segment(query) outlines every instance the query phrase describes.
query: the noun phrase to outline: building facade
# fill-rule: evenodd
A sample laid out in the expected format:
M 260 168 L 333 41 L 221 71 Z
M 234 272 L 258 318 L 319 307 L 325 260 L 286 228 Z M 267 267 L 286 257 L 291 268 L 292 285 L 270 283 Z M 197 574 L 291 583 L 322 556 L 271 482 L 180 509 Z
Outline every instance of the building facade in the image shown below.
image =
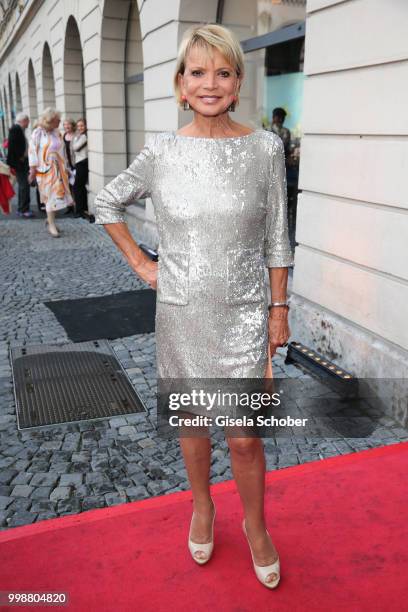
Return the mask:
M 405 174 L 408 163 L 408 117 L 406 111 L 408 99 L 408 42 L 404 32 L 408 19 L 408 3 L 382 0 L 309 0 L 307 4 L 302 148 L 299 183 L 300 190 L 297 219 L 297 242 L 293 287 L 294 301 L 293 328 L 297 337 L 307 345 L 321 348 L 323 353 L 359 377 L 408 379 L 408 328 L 405 323 L 408 312 L 408 195 Z M 408 423 L 406 388 L 403 382 L 393 399 L 393 411 L 400 422 Z
M 407 188 L 403 176 L 408 163 L 407 132 L 407 99 L 408 45 L 404 30 L 408 17 L 408 3 L 383 0 L 247 0 L 10 0 L 1 2 L 0 51 L 0 136 L 5 137 L 16 112 L 23 110 L 34 120 L 45 106 L 55 106 L 67 117 L 86 116 L 89 130 L 89 204 L 102 186 L 127 166 L 153 133 L 177 129 L 190 121 L 193 115 L 176 107 L 172 83 L 178 45 L 185 30 L 194 23 L 219 22 L 236 32 L 245 53 L 245 79 L 235 119 L 252 127 L 269 126 L 273 107 L 281 106 L 288 112 L 286 123 L 292 134 L 294 189 L 297 201 L 295 266 L 293 271 L 291 323 L 292 337 L 322 353 L 359 377 L 407 378 L 408 366 L 408 327 L 404 326 L 408 300 L 408 260 L 404 237 L 408 229 Z M 152 201 L 146 200 L 129 208 L 128 217 L 152 246 L 158 246 Z M 394 407 L 401 421 L 407 418 L 407 406 L 397 401 Z M 299 179 L 295 171 L 300 149 Z

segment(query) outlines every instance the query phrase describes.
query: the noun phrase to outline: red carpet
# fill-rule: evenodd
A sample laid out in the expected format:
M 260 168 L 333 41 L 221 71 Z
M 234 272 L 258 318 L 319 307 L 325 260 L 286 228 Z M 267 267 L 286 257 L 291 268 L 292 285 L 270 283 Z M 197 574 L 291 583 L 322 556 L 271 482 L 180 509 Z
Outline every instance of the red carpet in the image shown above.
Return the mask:
M 75 612 L 173 611 L 184 610 L 224 612 L 271 611 L 310 612 L 346 612 L 399 611 L 408 609 L 408 537 L 407 506 L 408 443 L 400 443 L 267 473 L 267 512 L 269 529 L 280 553 L 282 577 L 278 589 L 269 591 L 257 581 L 252 569 L 249 550 L 240 528 L 241 508 L 234 481 L 217 484 L 211 487 L 217 507 L 214 556 L 207 566 L 197 566 L 189 555 L 186 541 L 191 512 L 191 492 L 185 492 L 50 520 L 0 533 L 0 590 L 67 591 L 71 599 L 66 609 Z M 1 610 L 43 610 L 44 606 L 29 607 L 1 607 Z

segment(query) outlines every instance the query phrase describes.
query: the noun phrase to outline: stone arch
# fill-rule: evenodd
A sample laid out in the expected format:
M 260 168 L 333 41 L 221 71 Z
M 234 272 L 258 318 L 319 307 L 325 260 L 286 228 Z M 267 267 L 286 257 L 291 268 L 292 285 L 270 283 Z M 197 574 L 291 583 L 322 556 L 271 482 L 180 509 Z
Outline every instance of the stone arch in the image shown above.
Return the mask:
M 6 136 L 6 124 L 5 107 L 3 95 L 2 88 L 0 88 L 0 115 L 1 121 L 0 125 L 1 131 L 1 141 L 0 146 Z
M 71 15 L 68 19 L 65 33 L 63 67 L 63 72 L 65 99 L 65 115 L 71 116 L 75 119 L 85 115 L 86 107 L 85 97 L 84 70 L 82 47 L 79 29 L 75 18 Z
M 127 167 L 149 139 L 146 135 L 146 114 L 145 99 L 143 43 L 142 35 L 143 27 L 140 9 L 143 4 L 143 0 L 125 0 L 119 3 L 115 0 L 104 0 L 102 13 L 100 51 L 100 112 L 102 126 L 93 123 L 93 133 L 97 134 L 103 154 L 100 170 L 105 182 L 119 173 L 122 169 Z M 150 199 L 146 199 L 143 206 L 132 206 L 127 210 L 133 226 L 143 230 L 144 236 L 148 234 L 145 230 L 146 223 L 150 226 L 153 215 L 153 206 Z M 95 186 L 100 182 L 100 176 L 94 174 Z M 159 128 L 156 123 L 150 130 Z
M 43 100 L 43 107 L 56 107 L 55 86 L 53 66 L 50 49 L 48 44 L 49 43 L 45 42 L 43 50 L 42 61 L 42 78 Z
M 35 75 L 32 61 L 30 58 L 28 66 L 28 87 L 29 109 L 29 114 L 32 127 L 38 118 L 38 110 L 37 91 Z
M 22 101 L 22 96 L 21 91 L 20 80 L 18 72 L 16 72 L 15 81 L 15 91 L 16 109 L 16 113 L 22 112 L 23 108 Z
M 11 124 L 10 121 L 9 105 L 6 85 L 4 85 L 3 88 L 3 96 L 4 106 L 5 126 L 6 133 Z
M 139 8 L 136 0 L 132 0 L 129 4 L 129 9 L 125 40 L 125 50 L 124 54 L 125 58 L 124 72 L 125 78 L 124 86 L 125 108 L 125 121 L 127 164 L 131 162 L 138 153 L 144 144 L 145 123 L 144 118 L 144 100 L 143 59 L 142 38 L 140 25 Z
M 12 84 L 11 75 L 9 72 L 8 79 L 8 85 L 9 103 L 9 107 L 11 123 L 14 123 L 15 117 L 16 116 L 14 100 L 13 89 Z
M 131 50 L 138 52 L 136 42 L 127 48 L 126 42 L 127 36 L 132 37 L 134 28 L 128 21 L 138 12 L 136 0 L 120 2 L 120 11 L 118 3 L 114 0 L 105 0 L 102 14 L 100 50 L 101 66 L 101 102 L 102 124 L 105 128 L 109 124 L 110 135 L 108 139 L 106 132 L 102 132 L 102 142 L 104 157 L 104 170 L 105 179 L 115 175 L 118 169 L 126 167 L 128 158 L 128 148 L 140 149 L 140 137 L 130 139 L 134 141 L 131 146 L 127 135 L 129 128 L 133 129 L 134 136 L 139 123 L 137 118 L 142 114 L 136 111 L 140 107 L 135 90 L 140 90 L 140 83 L 133 82 L 126 86 L 126 78 L 134 76 L 139 70 L 135 61 L 131 61 Z M 126 104 L 135 109 L 135 117 L 126 112 Z M 144 132 L 141 138 L 144 141 Z
M 101 27 L 100 50 L 100 109 L 101 125 L 93 123 L 92 132 L 98 135 L 103 161 L 99 171 L 107 181 L 128 165 L 143 147 L 145 142 L 144 76 L 142 72 L 144 68 L 139 10 L 140 0 L 125 0 L 119 3 L 115 0 L 104 0 L 103 5 Z

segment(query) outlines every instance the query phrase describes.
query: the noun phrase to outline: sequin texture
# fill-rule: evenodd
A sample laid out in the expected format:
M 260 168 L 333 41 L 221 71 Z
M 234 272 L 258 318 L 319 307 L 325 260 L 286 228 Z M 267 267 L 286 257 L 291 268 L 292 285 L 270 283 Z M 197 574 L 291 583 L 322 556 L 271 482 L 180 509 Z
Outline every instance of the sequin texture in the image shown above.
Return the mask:
M 288 237 L 287 219 L 286 180 L 283 143 L 275 133 L 258 129 L 245 136 L 218 139 L 183 136 L 170 131 L 154 135 L 128 168 L 101 190 L 95 201 L 95 218 L 97 224 L 124 222 L 125 206 L 142 197 L 152 197 L 159 238 L 159 258 L 156 319 L 156 347 L 158 378 L 255 378 L 264 376 L 267 360 L 267 288 L 265 280 L 265 267 L 286 267 L 294 264 Z

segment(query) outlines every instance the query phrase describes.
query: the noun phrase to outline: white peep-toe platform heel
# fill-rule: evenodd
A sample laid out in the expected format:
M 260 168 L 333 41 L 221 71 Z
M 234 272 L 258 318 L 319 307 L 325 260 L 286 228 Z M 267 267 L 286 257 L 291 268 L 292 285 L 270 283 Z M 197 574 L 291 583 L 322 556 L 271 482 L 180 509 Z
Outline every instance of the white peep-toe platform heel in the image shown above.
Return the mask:
M 246 530 L 245 524 L 245 520 L 244 518 L 242 525 L 244 533 L 247 539 L 251 554 L 252 558 L 253 565 L 256 575 L 258 579 L 262 584 L 268 588 L 276 588 L 280 580 L 280 564 L 279 555 L 277 560 L 273 563 L 267 566 L 260 566 L 255 563 L 251 547 Z M 268 582 L 266 580 L 269 574 L 273 573 L 278 574 L 275 580 Z M 266 532 L 270 535 L 268 531 Z
M 214 546 L 214 524 L 216 512 L 215 505 L 214 506 L 214 513 L 212 522 L 211 535 L 211 541 L 207 543 L 197 543 L 192 541 L 190 537 L 192 519 L 193 521 L 194 511 L 193 513 L 190 525 L 190 530 L 188 540 L 188 546 L 193 559 L 198 564 L 202 565 L 208 562 L 211 558 Z M 196 558 L 195 553 L 199 551 L 204 552 L 206 558 Z

